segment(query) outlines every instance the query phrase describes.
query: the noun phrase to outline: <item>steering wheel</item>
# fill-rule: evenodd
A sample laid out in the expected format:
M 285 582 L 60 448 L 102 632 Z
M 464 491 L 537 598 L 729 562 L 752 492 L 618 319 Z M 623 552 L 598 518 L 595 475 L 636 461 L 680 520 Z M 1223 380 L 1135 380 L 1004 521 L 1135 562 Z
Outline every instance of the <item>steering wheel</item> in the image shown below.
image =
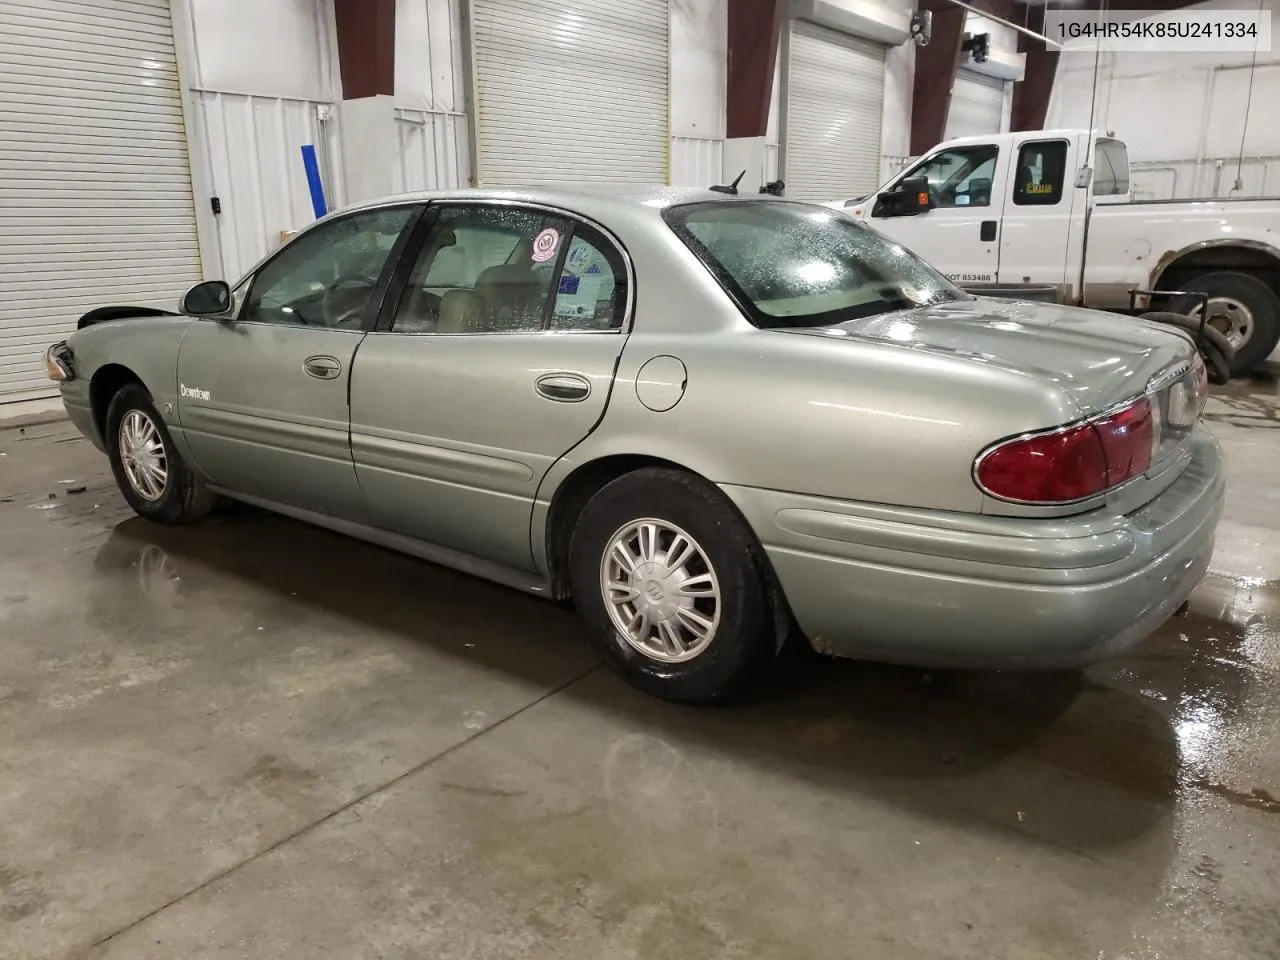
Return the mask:
M 378 277 L 366 274 L 337 279 L 324 289 L 324 311 L 330 327 L 340 328 L 358 328 L 363 321 L 363 316 L 370 296 L 378 284 Z M 344 306 L 335 306 L 334 300 L 349 301 L 353 294 L 361 294 L 358 305 Z

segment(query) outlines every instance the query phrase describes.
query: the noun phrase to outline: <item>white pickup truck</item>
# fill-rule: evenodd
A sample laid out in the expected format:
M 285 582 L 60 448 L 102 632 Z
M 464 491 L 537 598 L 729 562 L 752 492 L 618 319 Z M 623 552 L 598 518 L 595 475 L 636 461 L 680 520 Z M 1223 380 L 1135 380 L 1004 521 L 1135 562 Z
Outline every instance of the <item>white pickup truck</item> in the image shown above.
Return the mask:
M 919 254 L 967 290 L 1014 295 L 1010 287 L 1049 293 L 1060 302 L 1128 312 L 1132 290 L 1184 291 L 1208 294 L 1209 323 L 1223 333 L 1233 348 L 1232 373 L 1246 372 L 1271 355 L 1280 340 L 1280 198 L 1177 201 L 1135 201 L 1131 199 L 1127 150 L 1121 139 L 1082 130 L 1047 130 L 961 138 L 941 143 L 870 196 L 829 202 Z M 1132 308 L 1198 314 L 1202 297 L 1137 297 Z

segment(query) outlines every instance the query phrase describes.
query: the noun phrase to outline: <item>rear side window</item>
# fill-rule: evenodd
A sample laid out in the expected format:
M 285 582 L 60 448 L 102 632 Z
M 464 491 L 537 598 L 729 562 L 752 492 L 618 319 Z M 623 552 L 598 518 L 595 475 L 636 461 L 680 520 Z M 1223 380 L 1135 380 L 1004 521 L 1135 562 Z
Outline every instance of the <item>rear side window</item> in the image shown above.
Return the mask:
M 1096 141 L 1095 152 L 1095 171 L 1093 181 L 1093 192 L 1095 196 L 1112 196 L 1128 194 L 1130 188 L 1127 149 L 1123 141 L 1107 138 L 1100 138 Z
M 1050 206 L 1058 204 L 1063 196 L 1066 171 L 1067 145 L 1066 141 L 1035 141 L 1024 143 L 1019 150 L 1014 175 L 1012 199 L 1015 205 L 1026 206 Z

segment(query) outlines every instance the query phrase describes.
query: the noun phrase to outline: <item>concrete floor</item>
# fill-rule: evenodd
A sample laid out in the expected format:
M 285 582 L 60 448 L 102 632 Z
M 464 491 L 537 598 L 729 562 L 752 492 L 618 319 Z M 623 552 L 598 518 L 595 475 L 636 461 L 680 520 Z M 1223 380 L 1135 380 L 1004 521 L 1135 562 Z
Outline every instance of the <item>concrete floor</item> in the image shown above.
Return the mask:
M 9 958 L 535 958 L 619 960 L 630 958 L 1017 958 L 1256 958 L 1280 956 L 1280 422 L 1274 379 L 1227 388 L 1209 408 L 1231 469 L 1231 492 L 1213 569 L 1186 619 L 1173 622 L 1128 657 L 1073 676 L 964 675 L 934 677 L 871 665 L 795 659 L 779 667 L 776 695 L 754 706 L 724 710 L 683 709 L 643 698 L 598 667 L 570 611 L 270 515 L 236 508 L 193 528 L 163 529 L 132 517 L 113 487 L 103 458 L 61 422 L 0 432 L 0 957 Z

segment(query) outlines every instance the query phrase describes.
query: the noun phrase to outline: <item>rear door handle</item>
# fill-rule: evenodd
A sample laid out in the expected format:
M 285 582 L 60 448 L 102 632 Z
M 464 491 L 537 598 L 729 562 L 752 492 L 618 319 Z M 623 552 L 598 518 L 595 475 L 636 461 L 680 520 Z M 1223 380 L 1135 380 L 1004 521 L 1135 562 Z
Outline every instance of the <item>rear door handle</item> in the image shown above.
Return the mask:
M 585 377 L 575 374 L 561 374 L 546 374 L 535 381 L 535 390 L 546 399 L 562 402 L 579 402 L 587 398 L 591 391 L 590 383 Z
M 998 221 L 982 221 L 980 227 L 980 241 L 985 242 L 991 242 L 995 240 L 997 235 Z
M 328 380 L 337 378 L 342 369 L 342 365 L 336 358 L 321 355 L 306 358 L 303 362 L 303 371 L 314 378 Z

